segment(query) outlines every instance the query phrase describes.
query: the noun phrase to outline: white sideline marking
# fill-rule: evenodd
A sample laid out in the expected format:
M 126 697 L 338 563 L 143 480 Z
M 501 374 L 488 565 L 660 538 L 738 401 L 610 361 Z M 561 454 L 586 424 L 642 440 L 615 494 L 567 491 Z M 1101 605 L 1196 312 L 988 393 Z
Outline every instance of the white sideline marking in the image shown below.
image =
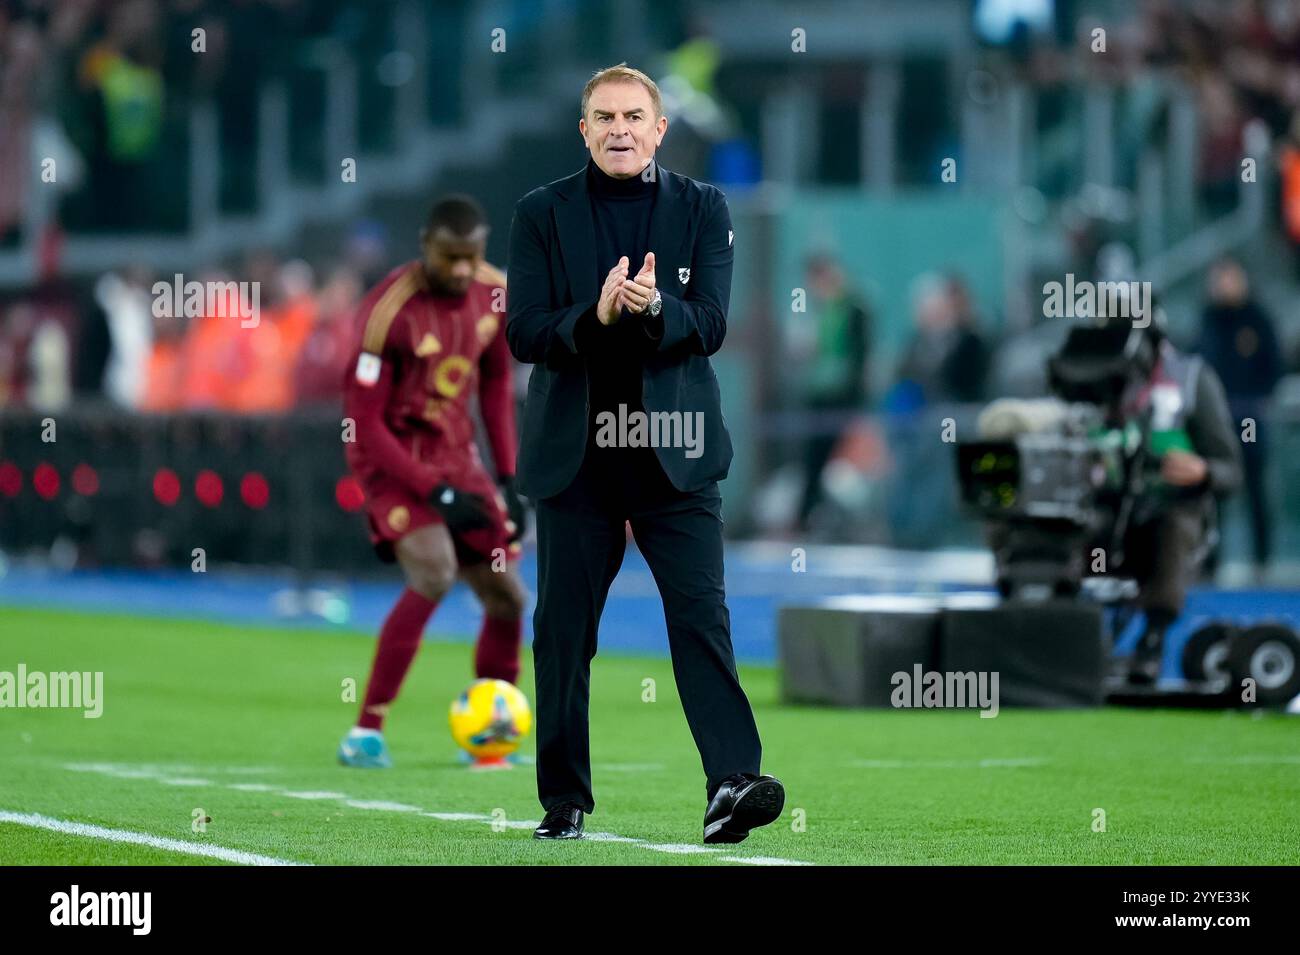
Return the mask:
M 107 841 L 140 845 L 190 855 L 210 858 L 246 865 L 289 866 L 310 865 L 219 846 L 200 844 L 125 830 L 112 829 L 90 824 L 65 821 L 33 813 L 23 813 L 0 810 L 0 823 L 7 822 L 72 835 Z
M 133 779 L 155 778 L 157 774 L 153 769 L 124 769 L 114 764 L 102 763 L 73 763 L 65 764 L 65 768 L 77 772 L 93 772 L 107 775 L 118 778 Z
M 96 772 L 126 778 L 149 778 L 161 775 L 181 775 L 202 773 L 253 774 L 275 773 L 281 771 L 274 767 L 242 766 L 199 766 L 191 764 L 130 764 L 107 762 L 75 762 L 63 764 L 65 769 L 82 772 Z
M 619 843 L 642 843 L 644 840 L 628 837 L 606 832 L 584 832 L 584 839 L 591 841 L 618 842 Z
M 639 847 L 662 852 L 676 854 L 694 854 L 713 853 L 722 851 L 715 847 L 687 844 L 658 844 L 643 842 L 638 842 Z
M 756 865 L 797 866 L 813 865 L 813 863 L 791 860 L 773 857 L 750 857 L 724 856 L 719 857 L 719 861 Z
M 337 799 L 354 809 L 396 812 L 415 812 L 422 816 L 447 821 L 462 821 L 495 824 L 505 829 L 529 829 L 540 825 L 540 821 L 512 821 L 498 822 L 491 816 L 475 813 L 423 811 L 419 806 L 380 800 L 354 800 L 341 793 L 321 791 L 292 791 L 268 784 L 251 782 L 225 784 L 226 788 L 246 792 L 270 793 L 280 796 L 312 800 Z M 127 764 L 82 763 L 64 765 L 68 770 L 98 772 L 116 777 L 145 778 L 174 785 L 190 785 L 207 784 L 206 780 L 184 780 L 163 776 L 158 768 L 148 766 L 133 770 Z M 691 844 L 660 844 L 607 832 L 585 832 L 583 838 L 590 841 L 624 843 L 653 851 L 674 854 L 711 854 L 723 851 L 720 847 Z M 813 865 L 814 863 L 765 857 L 717 856 L 720 861 L 739 862 L 750 864 Z M 639 769 L 659 764 L 621 764 Z M 1015 761 L 985 760 L 981 764 L 1001 764 Z M 900 766 L 907 765 L 902 761 L 894 761 Z M 859 761 L 866 765 L 873 761 Z
M 158 777 L 159 782 L 166 785 L 188 787 L 199 787 L 213 785 L 209 780 L 199 778 L 179 777 Z
M 858 768 L 879 769 L 965 768 L 1013 768 L 1045 765 L 1049 761 L 1044 758 L 990 758 L 977 760 L 945 760 L 859 759 L 850 761 L 846 765 Z
M 273 767 L 244 767 L 237 766 L 233 767 L 219 767 L 215 771 L 228 773 L 234 775 L 258 774 L 279 772 L 279 770 Z
M 68 763 L 64 764 L 64 768 L 71 771 L 82 772 L 96 772 L 113 774 L 118 768 L 116 764 L 98 762 L 100 763 L 91 762 L 93 763 Z
M 306 800 L 341 799 L 346 799 L 346 794 L 338 792 L 322 791 L 292 791 L 284 790 L 279 794 L 288 797 Z

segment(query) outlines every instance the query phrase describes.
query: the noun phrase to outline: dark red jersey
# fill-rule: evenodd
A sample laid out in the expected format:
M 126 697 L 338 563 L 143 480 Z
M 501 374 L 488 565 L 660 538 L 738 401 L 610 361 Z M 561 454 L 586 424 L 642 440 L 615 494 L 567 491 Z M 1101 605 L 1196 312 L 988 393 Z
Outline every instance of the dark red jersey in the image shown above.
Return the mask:
M 483 263 L 465 295 L 457 297 L 433 294 L 418 260 L 393 270 L 367 294 L 358 311 L 354 353 L 345 379 L 344 413 L 355 421 L 355 440 L 345 444 L 348 463 L 363 483 L 399 484 L 422 500 L 442 481 L 458 486 L 465 474 L 483 470 L 474 440 L 471 400 L 476 393 L 499 477 L 515 474 L 516 438 L 510 357 L 504 334 L 505 274 Z

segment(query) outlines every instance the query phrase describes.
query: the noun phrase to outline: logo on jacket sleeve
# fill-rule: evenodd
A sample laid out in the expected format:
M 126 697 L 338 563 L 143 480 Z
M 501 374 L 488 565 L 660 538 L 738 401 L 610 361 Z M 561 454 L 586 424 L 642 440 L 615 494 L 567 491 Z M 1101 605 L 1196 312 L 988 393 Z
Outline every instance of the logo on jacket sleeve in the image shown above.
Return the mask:
M 678 277 L 681 284 L 687 284 L 690 277 L 690 268 L 678 268 Z
M 381 368 L 381 359 L 373 353 L 363 351 L 359 356 L 355 372 L 356 380 L 361 384 L 367 386 L 373 386 L 379 379 Z

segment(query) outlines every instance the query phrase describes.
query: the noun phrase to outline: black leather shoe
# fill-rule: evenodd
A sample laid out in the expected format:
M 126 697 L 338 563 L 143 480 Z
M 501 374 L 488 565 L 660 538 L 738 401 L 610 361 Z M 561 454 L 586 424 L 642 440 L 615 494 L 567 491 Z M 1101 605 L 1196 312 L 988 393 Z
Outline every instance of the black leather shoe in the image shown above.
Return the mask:
M 584 813 L 581 807 L 570 803 L 566 803 L 549 810 L 540 826 L 534 832 L 534 839 L 575 839 L 583 837 Z
M 1148 630 L 1143 636 L 1136 648 L 1129 664 L 1128 681 L 1136 685 L 1153 685 L 1159 679 L 1163 654 L 1163 630 Z
M 757 776 L 751 773 L 734 774 L 723 780 L 710 800 L 704 819 L 704 843 L 737 843 L 743 841 L 752 829 L 771 823 L 781 815 L 785 799 L 784 789 L 780 781 L 770 775 Z
M 1158 681 L 1162 662 L 1158 659 L 1135 659 L 1131 662 L 1127 676 L 1128 682 L 1133 685 L 1148 686 L 1153 685 Z

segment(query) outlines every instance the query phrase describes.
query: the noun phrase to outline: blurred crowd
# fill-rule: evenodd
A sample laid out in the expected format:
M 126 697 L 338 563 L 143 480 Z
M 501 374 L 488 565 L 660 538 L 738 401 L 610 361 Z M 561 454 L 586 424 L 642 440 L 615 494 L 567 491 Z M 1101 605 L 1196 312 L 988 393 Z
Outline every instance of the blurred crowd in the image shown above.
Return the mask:
M 188 124 L 195 101 L 210 100 L 215 107 L 222 152 L 221 208 L 242 213 L 256 208 L 256 108 L 259 85 L 296 67 L 313 38 L 363 29 L 364 5 L 354 0 L 0 0 L 0 170 L 0 249 L 17 244 L 28 203 L 34 198 L 35 156 L 54 158 L 56 178 L 48 184 L 58 196 L 58 218 L 67 229 L 81 231 L 184 230 L 188 205 L 175 199 L 185 194 L 188 165 Z
M 1003 381 L 993 374 L 999 352 L 1014 353 L 1030 336 L 1014 333 L 992 334 L 998 324 L 979 314 L 965 279 L 957 272 L 919 276 L 911 292 L 911 334 L 881 387 L 872 388 L 873 322 L 871 306 L 832 255 L 818 254 L 808 259 L 806 276 L 810 305 L 787 333 L 785 373 L 797 386 L 803 444 L 795 458 L 800 471 L 799 487 L 790 494 L 788 529 L 836 538 L 858 534 L 850 519 L 856 489 L 876 483 L 890 490 L 881 497 L 893 545 L 929 547 L 952 531 L 950 511 L 926 503 L 952 499 L 955 492 L 948 445 L 934 441 L 934 431 L 947 415 L 958 421 L 985 402 L 1007 394 Z M 1261 423 L 1250 441 L 1243 441 L 1244 497 L 1254 563 L 1261 569 L 1269 563 L 1274 550 L 1276 512 L 1268 489 L 1267 462 L 1274 445 L 1271 423 L 1278 386 L 1286 374 L 1300 374 L 1300 352 L 1287 354 L 1276 319 L 1258 297 L 1245 264 L 1227 254 L 1206 271 L 1200 311 L 1191 333 L 1175 336 L 1174 343 L 1184 351 L 1201 356 L 1222 381 L 1233 422 L 1249 420 Z M 1046 323 L 1056 338 L 1027 342 L 1033 368 L 1018 396 L 1047 396 L 1046 359 L 1068 321 Z
M 0 250 L 17 245 L 33 189 L 34 155 L 57 159 L 57 226 L 40 241 L 41 277 L 34 286 L 0 299 L 0 403 L 54 411 L 84 397 L 143 412 L 190 410 L 269 413 L 338 402 L 360 294 L 396 261 L 363 224 L 337 260 L 309 263 L 265 249 L 185 275 L 185 280 L 258 282 L 262 310 L 255 328 L 218 313 L 190 318 L 156 314 L 154 284 L 174 280 L 137 263 L 76 283 L 59 272 L 61 231 L 180 231 L 186 226 L 187 122 L 198 99 L 214 103 L 221 145 L 220 206 L 229 213 L 257 209 L 256 102 L 261 83 L 293 69 L 315 38 L 360 36 L 368 19 L 364 0 L 0 0 Z M 784 327 L 777 399 L 758 413 L 795 412 L 801 421 L 783 459 L 795 470 L 784 525 L 830 536 L 854 534 L 843 508 L 871 506 L 853 491 L 884 475 L 893 543 L 927 547 L 943 538 L 951 511 L 923 503 L 951 498 L 951 469 L 936 461 L 947 449 L 917 438 L 926 409 L 977 405 L 1001 394 L 1041 392 L 1053 328 L 1008 329 L 1007 315 L 982 314 L 960 270 L 915 277 L 907 314 L 879 314 L 862 284 L 832 253 L 816 253 L 805 262 L 809 308 Z M 1278 226 L 1293 248 L 1300 275 L 1300 0 L 1140 0 L 1105 21 L 1107 56 L 1091 55 L 1096 20 L 1079 0 L 1059 0 L 1056 36 L 1026 31 L 1008 46 L 986 51 L 990 70 L 1010 69 L 1033 86 L 1046 159 L 1054 124 L 1078 105 L 1084 79 L 1116 88 L 1117 188 L 1132 190 L 1141 150 L 1170 142 L 1169 83 L 1191 93 L 1198 114 L 1196 184 L 1205 214 L 1220 215 L 1237 204 L 1247 126 L 1261 122 L 1276 146 Z M 1283 374 L 1300 369 L 1300 355 L 1288 356 L 1241 263 L 1226 258 L 1209 271 L 1197 333 L 1181 344 L 1205 356 L 1223 380 L 1237 417 L 1261 413 Z M 673 54 L 673 71 L 686 86 L 669 88 L 689 104 L 711 89 L 720 51 L 698 40 Z M 1247 449 L 1246 482 L 1257 560 L 1266 561 L 1272 546 L 1263 475 L 1267 441 Z M 1091 225 L 1075 228 L 1067 214 L 1064 224 L 1078 275 L 1104 275 L 1102 252 L 1119 238 Z M 1077 190 L 1078 150 L 1067 150 L 1059 190 L 1039 182 L 1048 198 L 1069 198 Z M 291 142 L 316 142 L 321 130 L 291 130 Z M 194 55 L 194 28 L 203 30 L 203 55 Z M 897 355 L 884 347 L 905 327 Z M 319 113 L 294 111 L 317 125 Z M 1058 126 L 1082 129 L 1075 116 Z M 863 425 L 872 411 L 881 427 Z
M 1296 253 L 1296 266 L 1300 270 L 1300 4 L 1290 0 L 1141 0 L 1130 7 L 1119 5 L 1124 19 L 1101 18 L 1080 11 L 1077 17 L 1060 16 L 1055 38 L 1025 30 L 1010 48 L 1011 67 L 1036 90 L 1040 126 L 1046 127 L 1069 111 L 1069 103 L 1083 81 L 1101 81 L 1124 91 L 1117 104 L 1114 133 L 1125 148 L 1116 172 L 1121 187 L 1132 188 L 1142 148 L 1169 142 L 1170 118 L 1161 91 L 1174 82 L 1191 93 L 1199 123 L 1194 169 L 1199 197 L 1209 214 L 1220 215 L 1236 205 L 1246 151 L 1245 132 L 1252 120 L 1261 122 L 1272 140 L 1281 187 L 1278 221 Z M 1093 30 L 1105 26 L 1105 56 L 1095 55 Z M 1087 4 L 1075 3 L 1074 9 L 1084 11 Z
M 142 412 L 212 410 L 244 414 L 274 414 L 314 405 L 337 407 L 355 333 L 354 316 L 368 277 L 354 262 L 342 261 L 318 273 L 304 260 L 283 261 L 270 250 L 251 253 L 236 269 L 213 268 L 182 277 L 184 282 L 257 282 L 259 308 L 254 320 L 222 303 L 198 316 L 177 315 L 172 307 L 174 275 L 159 276 L 138 265 L 105 273 L 84 291 L 49 278 L 33 294 L 9 305 L 0 315 L 0 402 L 54 412 L 79 399 L 108 399 L 119 408 Z

